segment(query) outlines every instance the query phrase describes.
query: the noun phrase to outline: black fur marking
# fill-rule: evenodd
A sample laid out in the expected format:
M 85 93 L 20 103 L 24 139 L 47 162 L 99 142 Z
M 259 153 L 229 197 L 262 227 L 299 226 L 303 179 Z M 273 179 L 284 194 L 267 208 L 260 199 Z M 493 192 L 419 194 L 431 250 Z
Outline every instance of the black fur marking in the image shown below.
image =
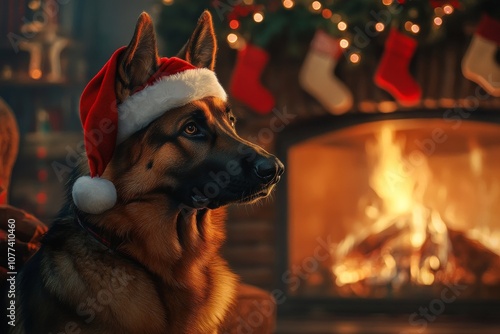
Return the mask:
M 204 110 L 197 109 L 196 110 L 192 112 L 191 116 L 195 119 L 199 121 L 203 121 L 206 125 L 206 117 L 204 112 L 202 111 Z
M 153 167 L 153 163 L 152 159 L 149 163 L 148 161 L 147 168 L 147 169 L 151 169 Z
M 186 221 L 185 221 L 183 212 L 180 212 L 177 218 L 176 225 L 176 229 L 179 242 L 182 248 L 184 248 L 185 244 L 184 229 L 185 227 L 182 225 L 186 224 Z
M 205 240 L 205 233 L 203 224 L 205 216 L 207 212 L 206 208 L 201 210 L 198 210 L 196 217 L 196 219 L 197 229 L 200 237 L 204 242 Z
M 34 278 L 42 277 L 41 272 L 42 261 L 48 259 L 42 252 L 38 251 L 29 261 L 29 265 L 24 266 L 19 285 L 21 286 L 20 295 L 23 307 L 23 318 L 22 323 L 24 324 L 26 333 L 40 333 L 40 327 L 47 329 L 51 329 L 55 332 L 59 332 L 62 328 L 58 328 L 57 323 L 58 317 L 54 317 L 54 313 L 72 320 L 77 323 L 83 319 L 76 314 L 73 307 L 64 301 L 60 299 L 47 289 L 43 281 Z M 41 308 L 39 303 L 33 303 L 33 300 L 38 301 L 43 301 L 44 305 Z M 44 319 L 41 323 L 39 319 Z
M 149 136 L 148 141 L 150 145 L 157 149 L 164 145 L 165 143 L 169 142 L 173 142 L 177 140 L 176 136 L 169 135 L 160 130 L 156 130 Z

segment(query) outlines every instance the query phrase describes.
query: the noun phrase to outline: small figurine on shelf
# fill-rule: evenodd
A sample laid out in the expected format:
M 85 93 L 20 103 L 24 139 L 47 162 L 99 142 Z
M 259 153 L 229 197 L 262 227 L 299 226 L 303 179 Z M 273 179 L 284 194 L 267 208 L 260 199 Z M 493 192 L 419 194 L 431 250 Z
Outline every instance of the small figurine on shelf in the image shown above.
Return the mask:
M 19 42 L 19 48 L 30 53 L 29 73 L 29 77 L 36 80 L 43 78 L 48 81 L 53 82 L 59 82 L 63 80 L 60 57 L 63 50 L 68 46 L 69 42 L 67 38 L 62 37 L 57 34 L 58 28 L 57 17 L 56 12 L 49 12 L 47 15 L 47 20 L 43 22 L 35 21 L 26 23 L 21 27 L 21 31 L 26 35 L 33 35 L 32 39 L 25 39 Z M 50 3 L 55 0 L 46 0 L 45 7 L 50 8 Z M 43 73 L 47 68 L 48 74 Z

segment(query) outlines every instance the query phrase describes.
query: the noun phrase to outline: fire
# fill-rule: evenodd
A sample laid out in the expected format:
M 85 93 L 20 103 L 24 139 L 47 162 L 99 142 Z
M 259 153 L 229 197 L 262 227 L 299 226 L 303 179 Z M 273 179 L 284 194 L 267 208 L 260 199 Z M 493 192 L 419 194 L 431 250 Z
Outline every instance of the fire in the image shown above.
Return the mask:
M 370 186 L 383 202 L 383 208 L 388 215 L 397 215 L 411 211 L 414 205 L 415 200 L 421 200 L 421 198 L 414 199 L 422 196 L 421 190 L 425 188 L 430 174 L 429 167 L 425 164 L 409 171 L 406 165 L 402 150 L 405 144 L 404 139 L 398 140 L 395 136 L 395 131 L 389 124 L 385 124 L 379 133 L 374 142 L 368 142 L 366 146 L 366 150 L 370 163 L 372 172 L 369 181 Z
M 500 297 L 500 158 L 500 124 L 463 120 L 459 125 L 442 118 L 420 119 L 405 118 L 363 123 L 323 134 L 291 146 L 288 151 L 289 162 L 287 219 L 289 232 L 288 249 L 290 276 L 290 292 L 298 296 L 317 296 L 412 299 L 418 297 L 435 297 L 448 285 L 460 284 L 470 287 L 465 298 L 483 297 L 498 301 Z M 318 263 L 317 270 L 305 277 L 301 268 L 310 261 L 312 256 Z M 318 245 L 329 250 L 329 254 L 315 252 Z M 318 242 L 318 237 L 328 237 L 329 243 Z M 297 280 L 304 280 L 305 284 L 293 284 Z
M 359 225 L 371 227 L 351 232 L 334 250 L 334 263 L 331 267 L 337 287 L 362 283 L 366 286 L 385 285 L 396 289 L 405 284 L 430 285 L 437 283 L 444 283 L 454 280 L 453 275 L 458 263 L 454 256 L 452 238 L 457 236 L 457 232 L 451 230 L 443 218 L 441 208 L 436 208 L 435 199 L 439 196 L 446 198 L 446 186 L 439 186 L 439 180 L 435 180 L 427 157 L 422 152 L 417 166 L 408 163 L 408 156 L 413 152 L 405 152 L 406 145 L 405 138 L 397 133 L 390 124 L 384 123 L 372 141 L 366 143 L 365 148 L 370 170 L 369 183 L 371 194 L 370 204 L 364 207 L 363 219 L 372 223 Z M 480 146 L 472 141 L 470 147 L 469 158 L 471 174 L 477 178 L 478 187 L 483 187 L 484 205 L 495 205 L 488 202 L 488 198 L 498 198 L 498 187 L 488 185 L 482 178 L 484 157 Z M 483 249 L 500 249 L 500 235 L 492 235 L 479 224 L 478 228 L 466 233 L 467 237 L 480 242 Z
M 497 254 L 500 254 L 500 232 L 491 230 L 487 222 L 490 218 L 491 208 L 498 204 L 495 200 L 498 196 L 500 191 L 498 182 L 488 183 L 482 178 L 483 170 L 484 152 L 476 141 L 470 141 L 470 147 L 469 164 L 477 185 L 479 189 L 478 194 L 481 198 L 480 202 L 483 206 L 479 220 L 479 224 L 474 228 L 467 232 L 467 236 L 480 242 L 493 251 L 497 251 Z

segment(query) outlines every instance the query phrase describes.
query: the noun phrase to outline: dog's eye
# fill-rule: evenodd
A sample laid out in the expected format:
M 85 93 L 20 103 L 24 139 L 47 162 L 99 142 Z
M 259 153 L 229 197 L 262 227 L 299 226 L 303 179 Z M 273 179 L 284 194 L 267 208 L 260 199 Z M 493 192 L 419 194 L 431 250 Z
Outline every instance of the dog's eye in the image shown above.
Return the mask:
M 197 126 L 194 122 L 190 122 L 185 126 L 184 131 L 186 134 L 191 136 L 196 135 L 199 131 L 198 127 Z

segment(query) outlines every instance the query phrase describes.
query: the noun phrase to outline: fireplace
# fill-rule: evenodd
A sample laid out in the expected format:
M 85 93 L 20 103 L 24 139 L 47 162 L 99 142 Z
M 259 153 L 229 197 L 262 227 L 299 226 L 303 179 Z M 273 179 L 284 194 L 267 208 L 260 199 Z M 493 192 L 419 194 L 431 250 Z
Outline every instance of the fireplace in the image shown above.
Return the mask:
M 280 266 L 278 282 L 286 296 L 282 311 L 323 309 L 345 312 L 412 312 L 434 300 L 441 300 L 446 313 L 498 313 L 500 302 L 500 116 L 497 111 L 477 110 L 460 114 L 459 110 L 400 112 L 385 114 L 358 114 L 322 118 L 289 127 L 277 140 L 277 150 L 287 167 L 286 178 L 277 197 L 280 207 L 279 256 Z

